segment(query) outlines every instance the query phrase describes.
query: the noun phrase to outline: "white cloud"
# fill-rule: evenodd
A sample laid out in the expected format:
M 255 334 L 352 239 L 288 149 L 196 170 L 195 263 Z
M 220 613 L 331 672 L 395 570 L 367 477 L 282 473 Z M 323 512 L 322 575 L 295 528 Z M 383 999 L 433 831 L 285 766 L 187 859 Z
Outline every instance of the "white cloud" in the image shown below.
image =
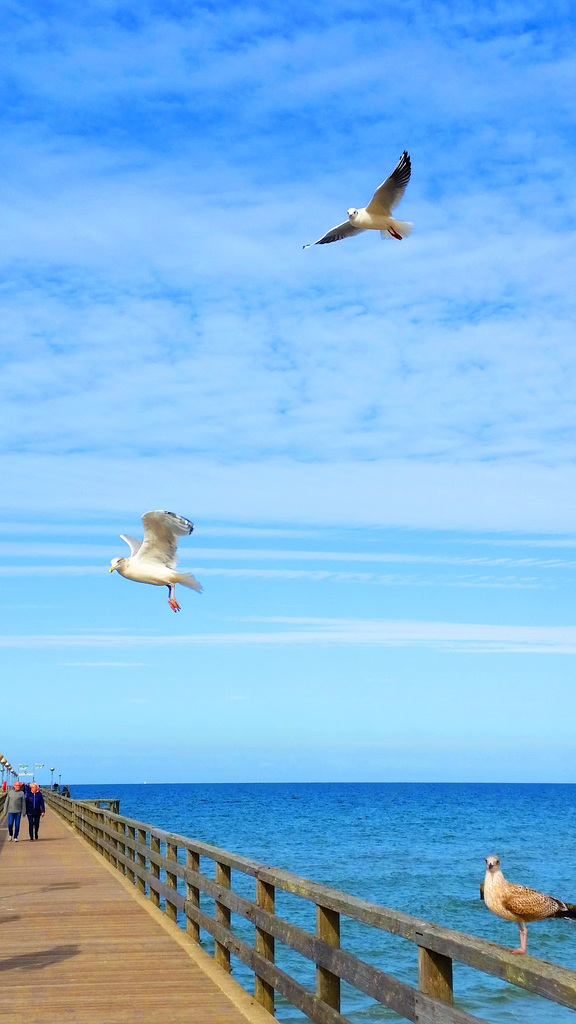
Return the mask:
M 13 566 L 0 566 L 0 577 L 18 577 L 55 576 L 69 576 L 102 575 L 109 570 L 99 566 L 63 565 L 17 565 Z
M 435 576 L 425 579 L 412 574 L 361 572 L 312 569 L 259 569 L 247 567 L 237 568 L 208 568 L 204 566 L 200 570 L 203 577 L 223 577 L 231 579 L 248 579 L 263 582 L 274 580 L 322 582 L 331 582 L 339 584 L 350 584 L 354 583 L 391 586 L 487 588 L 508 589 L 531 589 L 554 586 L 554 581 L 550 578 L 545 579 L 534 577 L 508 575 L 503 577 L 472 574 L 462 574 L 455 577 L 444 577 Z M 104 571 L 101 566 L 53 565 L 28 565 L 24 566 L 0 566 L 0 577 L 53 577 L 102 575 Z M 563 565 L 560 561 L 554 565 Z
M 275 645 L 383 646 L 429 648 L 447 652 L 569 654 L 576 653 L 576 627 L 515 626 L 471 623 L 428 622 L 283 617 L 278 616 L 258 620 L 265 625 L 283 625 L 285 630 L 203 634 L 181 636 L 123 635 L 40 635 L 0 637 L 0 647 L 11 648 L 112 647 L 155 647 Z
M 170 455 L 154 458 L 111 460 L 104 457 L 72 454 L 64 456 L 5 456 L 0 459 L 0 474 L 11 483 L 9 498 L 4 497 L 4 509 L 42 509 L 53 514 L 94 512 L 118 515 L 120 507 L 134 519 L 134 509 L 170 508 L 189 513 L 196 522 L 217 519 L 224 512 L 238 523 L 330 525 L 406 526 L 415 528 L 512 531 L 571 532 L 576 518 L 576 471 L 572 463 L 532 463 L 525 461 L 450 462 L 429 460 L 381 459 L 364 462 L 300 463 L 287 457 L 222 464 L 199 457 Z
M 566 86 L 569 52 L 558 25 L 541 26 L 538 38 L 517 29 L 523 18 L 508 5 L 485 27 L 481 11 L 468 11 L 457 24 L 442 6 L 434 16 L 416 4 L 392 13 L 337 6 L 283 29 L 283 15 L 230 5 L 224 28 L 204 9 L 182 18 L 147 13 L 129 29 L 100 12 L 88 36 L 81 21 L 59 21 L 64 43 L 57 67 L 40 34 L 31 48 L 28 25 L 21 24 L 22 52 L 6 53 L 29 104 L 10 136 L 2 172 L 9 195 L 2 232 L 8 282 L 1 299 L 4 334 L 12 353 L 3 370 L 5 444 L 33 480 L 39 455 L 101 454 L 112 477 L 129 458 L 179 456 L 180 473 L 202 452 L 214 466 L 260 462 L 265 475 L 271 458 L 304 463 L 386 465 L 388 456 L 411 463 L 415 492 L 428 482 L 418 469 L 430 459 L 456 467 L 465 459 L 477 490 L 485 483 L 485 462 L 564 468 L 573 459 L 572 409 L 566 382 L 573 369 L 574 264 L 569 139 L 561 124 L 572 102 Z M 403 205 L 417 228 L 407 245 L 386 247 L 370 236 L 303 254 L 300 246 L 372 189 L 405 144 L 413 151 L 414 175 Z M 382 43 L 394 35 L 395 65 L 382 65 Z M 545 224 L 533 226 L 533 212 L 547 196 Z M 119 109 L 131 109 L 122 134 L 114 128 Z M 99 508 L 98 479 L 84 493 Z M 46 119 L 39 131 L 35 103 Z M 374 138 L 386 138 L 386 157 Z M 163 129 L 158 145 L 151 124 Z
M 210 548 L 202 546 L 183 547 L 180 552 L 182 559 L 193 559 L 198 565 L 205 561 L 234 562 L 325 562 L 410 564 L 431 566 L 438 565 L 506 568 L 510 567 L 531 568 L 576 568 L 576 561 L 562 558 L 463 556 L 453 556 L 445 554 L 429 554 L 415 550 L 411 553 L 387 551 L 360 551 L 252 548 Z M 32 558 L 41 555 L 48 558 L 100 557 L 105 562 L 112 549 L 108 546 L 83 545 L 43 542 L 23 544 L 11 542 L 0 542 L 0 556 L 15 558 Z M 108 566 L 97 566 L 48 565 L 44 566 L 23 566 L 26 571 L 54 571 L 54 573 L 103 572 Z M 291 573 L 308 575 L 311 570 L 289 570 L 285 569 L 255 570 L 244 567 L 240 569 L 221 567 L 216 569 L 203 567 L 205 573 L 226 574 L 256 572 L 262 575 L 266 573 Z M 0 570 L 7 575 L 21 572 L 20 566 L 7 566 Z M 332 570 L 313 570 L 330 574 Z

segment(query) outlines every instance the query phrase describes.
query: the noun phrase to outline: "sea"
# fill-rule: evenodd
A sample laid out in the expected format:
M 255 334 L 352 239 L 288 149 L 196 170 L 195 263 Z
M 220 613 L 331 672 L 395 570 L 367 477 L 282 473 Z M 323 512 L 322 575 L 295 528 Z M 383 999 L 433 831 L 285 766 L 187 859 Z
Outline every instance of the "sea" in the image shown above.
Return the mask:
M 479 895 L 486 854 L 498 854 L 506 877 L 576 904 L 576 784 L 453 784 L 378 783 L 182 784 L 119 784 L 70 786 L 72 798 L 119 798 L 121 814 L 297 874 L 373 902 L 513 948 L 518 944 L 518 927 L 491 915 Z M 456 1005 L 493 1024 L 574 1024 L 575 1012 L 455 962 L 454 985 Z M 412 985 L 417 982 L 416 949 L 412 943 L 343 918 L 342 947 Z M 549 920 L 528 925 L 528 951 L 535 957 L 576 969 L 576 920 Z M 342 1012 L 353 1024 L 400 1019 L 396 1014 L 343 983 Z M 277 913 L 314 932 L 314 907 L 294 896 L 277 894 Z M 277 943 L 277 963 L 313 990 L 315 969 L 304 958 Z M 279 996 L 276 1017 L 287 1024 L 295 1024 L 308 1019 Z M 233 976 L 252 992 L 253 974 L 233 957 Z M 233 871 L 233 888 L 253 898 L 253 881 Z M 233 914 L 232 925 L 244 940 L 253 942 L 252 926 Z M 205 936 L 203 946 L 212 952 L 212 940 Z M 210 900 L 202 905 L 210 913 Z

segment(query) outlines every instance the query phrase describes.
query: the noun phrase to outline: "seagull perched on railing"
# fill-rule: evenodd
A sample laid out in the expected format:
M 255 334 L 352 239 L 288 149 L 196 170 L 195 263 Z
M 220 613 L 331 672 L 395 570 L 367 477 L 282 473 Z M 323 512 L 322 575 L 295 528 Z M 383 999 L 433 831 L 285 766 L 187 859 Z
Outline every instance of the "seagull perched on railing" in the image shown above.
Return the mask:
M 176 582 L 201 593 L 202 589 L 201 585 L 192 574 L 176 572 L 178 538 L 192 533 L 194 527 L 190 521 L 172 512 L 157 510 L 144 513 L 141 518 L 144 525 L 144 541 L 128 535 L 120 536 L 130 546 L 130 557 L 117 557 L 112 560 L 110 572 L 116 570 L 123 576 L 134 581 L 160 586 L 165 585 L 169 588 L 169 606 L 176 612 L 181 609 L 174 596 Z
M 553 897 L 533 889 L 506 881 L 501 870 L 499 858 L 490 854 L 486 859 L 486 871 L 483 889 L 483 897 L 488 908 L 499 917 L 517 923 L 519 928 L 520 944 L 519 948 L 510 951 L 514 953 L 525 954 L 527 947 L 527 923 L 550 918 L 576 918 L 576 905 L 564 902 Z
M 302 247 L 307 248 L 317 244 L 326 244 L 355 235 L 362 231 L 371 229 L 380 230 L 381 238 L 386 239 L 391 237 L 400 240 L 411 233 L 413 225 L 408 222 L 398 221 L 391 217 L 391 212 L 401 200 L 411 175 L 411 162 L 408 153 L 404 151 L 395 169 L 389 176 L 376 190 L 372 198 L 365 208 L 358 209 L 352 208 L 348 210 L 348 220 L 330 230 L 315 242 Z

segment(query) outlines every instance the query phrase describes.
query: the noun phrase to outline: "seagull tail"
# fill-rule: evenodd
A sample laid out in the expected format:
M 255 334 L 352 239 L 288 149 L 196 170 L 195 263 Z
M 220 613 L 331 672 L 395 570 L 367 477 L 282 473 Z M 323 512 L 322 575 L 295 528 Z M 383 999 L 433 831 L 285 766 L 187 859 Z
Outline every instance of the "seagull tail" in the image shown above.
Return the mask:
M 409 236 L 413 229 L 413 224 L 409 222 L 404 222 L 393 219 L 390 219 L 389 224 L 389 229 L 383 230 L 380 233 L 382 238 L 385 239 L 392 237 L 401 239 Z
M 196 591 L 196 592 L 201 593 L 203 589 L 202 585 L 197 580 L 192 573 L 175 573 L 173 582 L 178 583 Z
M 576 919 L 576 905 L 569 903 L 563 903 L 562 907 L 558 911 L 554 916 L 559 917 L 567 918 Z

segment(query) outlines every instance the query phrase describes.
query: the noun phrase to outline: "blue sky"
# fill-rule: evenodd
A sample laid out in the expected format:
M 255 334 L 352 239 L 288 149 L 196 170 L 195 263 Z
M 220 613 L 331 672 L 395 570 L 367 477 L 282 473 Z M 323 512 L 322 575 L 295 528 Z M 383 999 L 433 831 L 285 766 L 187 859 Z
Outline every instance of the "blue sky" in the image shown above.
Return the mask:
M 5 671 L 3 750 L 12 763 L 53 763 L 68 781 L 462 780 L 575 781 L 574 590 L 576 559 L 574 444 L 575 117 L 573 15 L 564 3 L 294 3 L 102 3 L 7 4 L 2 26 L 1 311 L 2 324 L 0 644 Z M 204 583 L 205 593 L 182 592 L 180 616 L 169 611 L 164 590 L 134 584 L 108 572 L 109 559 L 125 552 L 119 533 L 139 534 L 142 511 L 169 508 L 195 521 L 195 534 L 181 544 L 181 562 Z M 416 225 L 409 240 L 383 243 L 376 232 L 303 252 L 302 248 L 367 201 L 406 148 L 412 157 L 413 176 L 397 214 Z

